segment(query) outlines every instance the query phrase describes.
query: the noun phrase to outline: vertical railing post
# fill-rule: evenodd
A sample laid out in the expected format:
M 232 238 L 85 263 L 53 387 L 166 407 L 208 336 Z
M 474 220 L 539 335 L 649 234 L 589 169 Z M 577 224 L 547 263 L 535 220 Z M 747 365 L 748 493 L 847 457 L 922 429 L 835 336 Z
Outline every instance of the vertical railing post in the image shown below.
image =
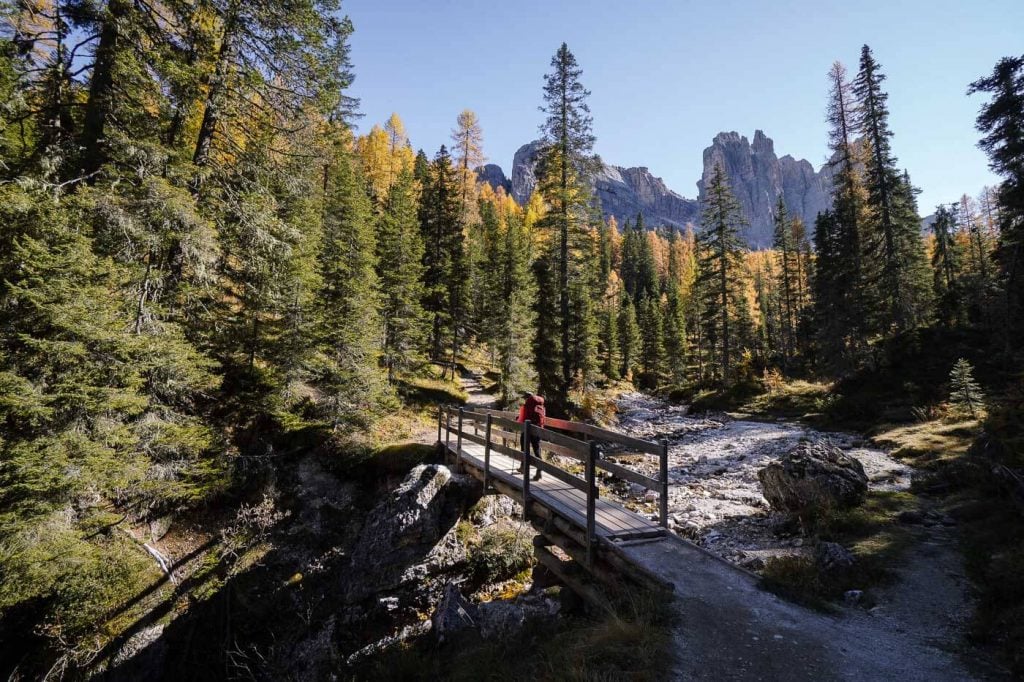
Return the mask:
M 598 456 L 598 447 L 596 442 L 590 441 L 585 471 L 585 477 L 587 486 L 586 533 L 586 560 L 588 567 L 592 567 L 594 560 L 594 543 L 596 532 L 596 506 L 597 496 L 596 473 L 596 464 Z
M 438 436 L 437 441 L 440 446 L 442 439 L 442 430 L 444 409 L 443 405 L 439 405 L 438 414 L 438 423 L 437 428 Z
M 445 406 L 445 462 L 447 462 L 450 454 L 451 422 L 451 411 L 450 406 Z
M 661 487 L 659 499 L 659 507 L 660 525 L 667 529 L 668 527 L 668 491 L 669 487 L 668 468 L 668 457 L 669 445 L 666 439 L 661 439 L 660 467 L 660 471 L 659 475 Z
M 527 512 L 529 503 L 530 476 L 529 471 L 529 460 L 531 428 L 531 424 L 529 420 L 524 420 L 523 424 L 522 439 L 522 459 L 523 485 L 523 515 L 524 521 L 528 516 Z
M 492 420 L 492 415 L 488 414 L 486 418 L 485 435 L 484 463 L 483 478 L 483 491 L 486 495 L 488 488 L 489 467 L 490 457 L 491 442 Z
M 455 453 L 456 459 L 456 471 L 460 473 L 462 472 L 462 448 L 463 416 L 464 408 L 459 406 L 458 413 L 458 427 L 456 451 Z

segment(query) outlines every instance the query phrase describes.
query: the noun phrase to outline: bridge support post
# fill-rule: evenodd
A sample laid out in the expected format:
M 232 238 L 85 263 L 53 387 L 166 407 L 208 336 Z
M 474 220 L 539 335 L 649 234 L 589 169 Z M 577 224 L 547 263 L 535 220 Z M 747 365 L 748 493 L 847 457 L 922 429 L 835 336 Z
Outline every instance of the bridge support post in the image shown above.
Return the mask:
M 523 473 L 523 517 L 525 521 L 528 517 L 529 493 L 530 485 L 529 460 L 530 446 L 531 424 L 529 420 L 523 421 L 522 442 L 522 452 L 523 456 L 521 469 Z
M 445 462 L 447 462 L 450 454 L 451 422 L 451 411 L 450 406 L 446 406 L 444 410 L 445 412 Z
M 596 442 L 590 441 L 585 473 L 587 487 L 586 532 L 586 562 L 588 567 L 592 567 L 594 563 L 594 547 L 596 531 L 596 504 L 597 496 L 596 473 L 596 464 L 598 456 L 598 447 Z
M 459 406 L 458 413 L 458 423 L 457 442 L 455 454 L 456 464 L 456 470 L 458 473 L 462 473 L 462 448 L 463 418 L 464 408 Z
M 438 435 L 437 440 L 439 447 L 442 442 L 442 434 L 443 422 L 444 406 L 439 404 L 437 426 L 437 433 Z
M 660 454 L 660 471 L 659 475 L 661 488 L 659 498 L 659 509 L 660 525 L 664 528 L 668 529 L 668 490 L 669 486 L 668 469 L 668 455 L 669 447 L 667 439 L 662 439 L 660 443 L 662 450 Z
M 490 457 L 492 422 L 492 415 L 488 414 L 486 418 L 485 433 L 484 459 L 483 480 L 483 493 L 486 494 L 488 489 L 488 484 Z

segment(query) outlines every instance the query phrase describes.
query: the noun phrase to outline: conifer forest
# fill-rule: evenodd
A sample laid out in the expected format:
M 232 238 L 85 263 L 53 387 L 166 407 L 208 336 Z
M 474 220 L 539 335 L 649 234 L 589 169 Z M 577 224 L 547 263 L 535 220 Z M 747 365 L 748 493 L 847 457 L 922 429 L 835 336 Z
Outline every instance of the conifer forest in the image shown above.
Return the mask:
M 484 177 L 489 123 L 461 102 L 450 102 L 451 135 L 443 144 L 411 139 L 401 116 L 367 121 L 353 92 L 352 23 L 341 0 L 3 0 L 0 33 L 0 673 L 11 679 L 687 679 L 681 619 L 639 592 L 602 611 L 539 569 L 524 512 L 503 510 L 496 496 L 465 493 L 460 472 L 443 464 L 439 406 L 518 411 L 527 393 L 545 396 L 547 418 L 574 420 L 670 443 L 670 533 L 739 565 L 815 619 L 841 609 L 878 620 L 891 590 L 932 560 L 919 554 L 922 538 L 942 545 L 971 593 L 956 605 L 955 650 L 973 679 L 1011 679 L 1024 669 L 1024 54 L 1007 54 L 970 82 L 941 83 L 977 105 L 973 137 L 998 181 L 922 207 L 889 106 L 905 95 L 886 81 L 886 54 L 869 46 L 802 67 L 820 72 L 819 109 L 792 114 L 828 127 L 820 142 L 828 205 L 811 220 L 781 194 L 770 197 L 771 247 L 753 247 L 743 236 L 751 220 L 725 163 L 708 166 L 694 219 L 673 225 L 641 210 L 618 218 L 604 210 L 594 179 L 602 172 L 587 67 L 566 43 L 550 45 L 550 67 L 536 79 L 536 155 L 528 198 Z M 687 496 L 733 474 L 705 461 L 735 454 L 725 436 L 685 462 L 688 434 L 742 424 L 828 443 L 845 459 L 866 450 L 899 472 L 883 480 L 868 461 L 861 506 L 790 517 L 783 534 L 771 494 L 752 469 L 753 521 L 717 511 L 715 534 L 761 522 L 774 554 L 717 542 Z M 408 488 L 427 475 L 444 478 L 444 502 L 415 512 L 441 518 L 392 533 Z M 451 583 L 479 610 L 479 631 L 438 641 Z M 601 495 L 643 515 L 651 499 L 613 476 L 601 479 Z M 505 600 L 525 624 L 488 636 L 484 606 Z M 825 679 L 816 674 L 733 677 L 706 651 L 707 679 Z M 821 567 L 831 544 L 855 567 L 838 576 Z M 422 546 L 410 569 L 391 580 L 396 553 Z M 558 605 L 557 615 L 533 616 L 534 602 Z

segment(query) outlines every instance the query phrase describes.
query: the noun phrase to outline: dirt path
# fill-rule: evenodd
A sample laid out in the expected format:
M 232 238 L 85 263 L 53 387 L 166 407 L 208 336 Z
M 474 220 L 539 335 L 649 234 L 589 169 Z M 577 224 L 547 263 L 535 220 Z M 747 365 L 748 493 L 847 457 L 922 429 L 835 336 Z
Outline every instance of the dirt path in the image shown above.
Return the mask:
M 460 381 L 464 390 L 468 393 L 467 405 L 486 408 L 494 408 L 496 405 L 496 398 L 485 390 L 481 382 L 484 374 L 468 370 L 462 370 L 460 373 Z
M 670 514 L 677 531 L 710 555 L 705 561 L 692 552 L 681 563 L 679 547 L 670 551 L 660 543 L 636 548 L 637 559 L 676 582 L 681 625 L 677 634 L 680 679 L 790 680 L 795 679 L 873 679 L 928 680 L 1005 679 L 1004 675 L 967 644 L 964 631 L 974 602 L 952 531 L 937 522 L 913 528 L 914 540 L 894 569 L 899 579 L 889 587 L 873 590 L 873 608 L 845 608 L 834 618 L 790 604 L 761 590 L 754 575 L 730 570 L 727 564 L 757 568 L 769 557 L 808 551 L 801 536 L 777 532 L 757 481 L 757 471 L 801 440 L 827 438 L 862 462 L 873 490 L 907 490 L 912 471 L 880 450 L 867 447 L 857 435 L 817 432 L 801 425 L 690 417 L 684 410 L 638 394 L 629 394 L 620 401 L 620 425 L 624 431 L 644 438 L 667 438 L 670 442 Z M 626 490 L 623 496 L 637 508 L 649 503 L 641 492 Z

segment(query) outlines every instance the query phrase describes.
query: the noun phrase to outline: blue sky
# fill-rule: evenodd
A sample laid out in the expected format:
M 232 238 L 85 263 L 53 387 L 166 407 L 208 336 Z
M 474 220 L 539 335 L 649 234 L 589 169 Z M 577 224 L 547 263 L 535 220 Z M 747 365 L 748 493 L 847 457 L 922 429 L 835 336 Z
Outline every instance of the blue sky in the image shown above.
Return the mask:
M 467 107 L 477 112 L 483 126 L 487 159 L 509 171 L 515 149 L 538 136 L 543 76 L 558 45 L 567 41 L 584 71 L 582 81 L 590 90 L 597 152 L 609 163 L 625 166 L 645 165 L 683 196 L 694 197 L 702 165 L 702 152 L 717 132 L 735 130 L 750 138 L 758 127 L 774 140 L 777 153 L 808 159 L 817 167 L 826 159 L 826 72 L 837 58 L 854 73 L 862 44 L 870 44 L 886 75 L 896 156 L 921 190 L 921 213 L 995 181 L 977 144 L 974 121 L 982 98 L 964 96 L 969 82 L 989 72 L 1000 57 L 1024 53 L 1024 0 L 906 0 L 829 2 L 825 0 L 592 1 L 570 0 L 343 0 L 343 10 L 356 24 L 351 47 L 357 78 L 351 94 L 361 98 L 361 131 L 396 111 L 405 122 L 413 145 L 432 155 L 448 138 L 458 112 Z

